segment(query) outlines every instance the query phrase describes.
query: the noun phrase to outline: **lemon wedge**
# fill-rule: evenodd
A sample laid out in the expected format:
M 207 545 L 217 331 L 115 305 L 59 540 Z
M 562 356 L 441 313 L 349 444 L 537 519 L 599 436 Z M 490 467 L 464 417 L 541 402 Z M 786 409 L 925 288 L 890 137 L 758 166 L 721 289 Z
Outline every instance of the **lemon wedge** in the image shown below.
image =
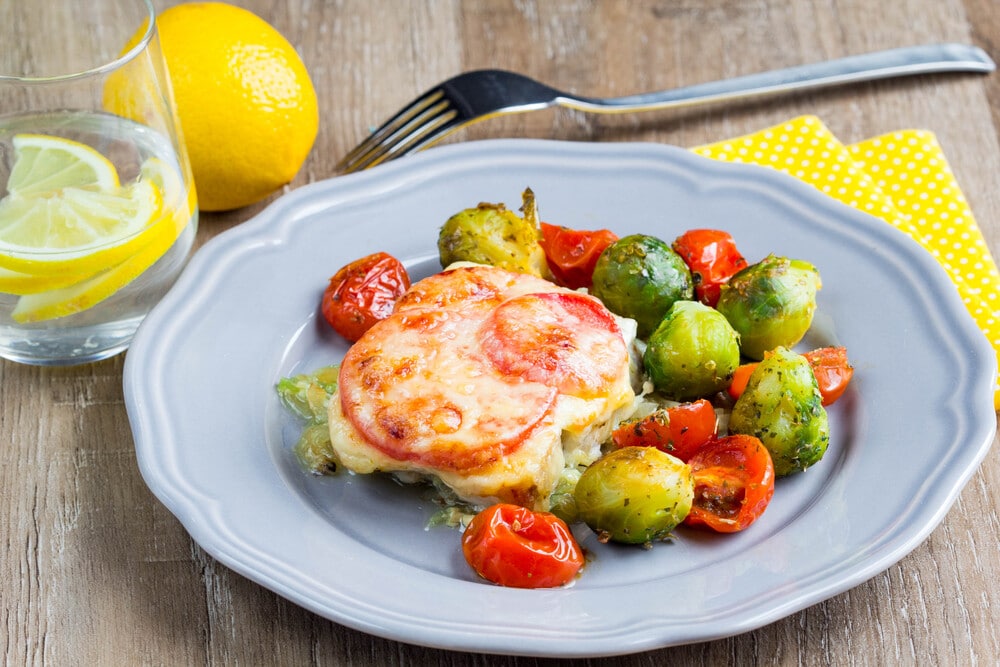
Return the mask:
M 21 134 L 13 137 L 14 155 L 13 167 L 8 178 L 7 189 L 9 193 L 25 196 L 55 191 L 68 187 L 93 187 L 98 190 L 109 191 L 120 186 L 116 168 L 108 159 L 88 145 L 60 137 L 32 134 Z

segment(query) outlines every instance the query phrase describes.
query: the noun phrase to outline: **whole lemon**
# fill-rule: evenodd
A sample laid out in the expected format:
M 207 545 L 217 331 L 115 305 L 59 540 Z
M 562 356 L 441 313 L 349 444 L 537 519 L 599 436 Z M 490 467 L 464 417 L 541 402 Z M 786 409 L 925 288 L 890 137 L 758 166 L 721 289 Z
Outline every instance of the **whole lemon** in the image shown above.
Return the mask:
M 312 147 L 318 131 L 318 107 L 315 91 L 305 66 L 291 44 L 269 24 L 248 10 L 218 2 L 180 4 L 164 11 L 157 20 L 160 43 L 167 66 L 201 208 L 210 212 L 241 207 L 261 200 L 294 178 Z

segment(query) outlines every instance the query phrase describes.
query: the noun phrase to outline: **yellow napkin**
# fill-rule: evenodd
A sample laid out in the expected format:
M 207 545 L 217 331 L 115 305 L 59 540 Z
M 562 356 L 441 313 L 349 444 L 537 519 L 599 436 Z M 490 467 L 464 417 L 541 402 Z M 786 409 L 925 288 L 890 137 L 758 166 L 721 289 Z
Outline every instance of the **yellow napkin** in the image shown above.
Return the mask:
M 904 130 L 883 135 L 850 145 L 843 145 L 816 116 L 803 116 L 749 135 L 692 149 L 695 153 L 715 159 L 768 166 L 798 178 L 846 204 L 880 218 L 907 234 L 921 245 L 941 264 L 953 281 L 967 309 L 1000 357 L 1000 273 L 933 132 L 921 130 Z M 999 382 L 994 397 L 995 407 L 1000 411 L 1000 386 Z

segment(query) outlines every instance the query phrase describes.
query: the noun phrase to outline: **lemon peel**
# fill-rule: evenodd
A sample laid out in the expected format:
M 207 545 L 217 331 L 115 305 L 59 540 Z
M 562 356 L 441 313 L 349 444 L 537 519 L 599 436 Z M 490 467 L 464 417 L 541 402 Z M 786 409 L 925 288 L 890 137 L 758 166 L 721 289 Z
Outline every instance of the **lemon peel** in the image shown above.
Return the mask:
M 19 295 L 35 294 L 47 291 L 71 286 L 89 278 L 93 274 L 87 275 L 72 274 L 38 275 L 14 271 L 0 267 L 0 293 Z

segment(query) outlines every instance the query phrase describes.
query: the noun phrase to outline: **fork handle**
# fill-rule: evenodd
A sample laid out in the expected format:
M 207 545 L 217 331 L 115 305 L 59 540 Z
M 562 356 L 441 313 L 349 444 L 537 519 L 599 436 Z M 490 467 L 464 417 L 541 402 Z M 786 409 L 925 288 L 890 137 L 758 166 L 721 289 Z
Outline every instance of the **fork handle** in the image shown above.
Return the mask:
M 606 99 L 580 97 L 561 94 L 555 103 L 561 106 L 588 112 L 617 113 L 660 109 L 827 87 L 893 77 L 940 72 L 992 72 L 996 65 L 981 48 L 963 44 L 934 44 L 899 48 L 782 69 L 663 91 Z

